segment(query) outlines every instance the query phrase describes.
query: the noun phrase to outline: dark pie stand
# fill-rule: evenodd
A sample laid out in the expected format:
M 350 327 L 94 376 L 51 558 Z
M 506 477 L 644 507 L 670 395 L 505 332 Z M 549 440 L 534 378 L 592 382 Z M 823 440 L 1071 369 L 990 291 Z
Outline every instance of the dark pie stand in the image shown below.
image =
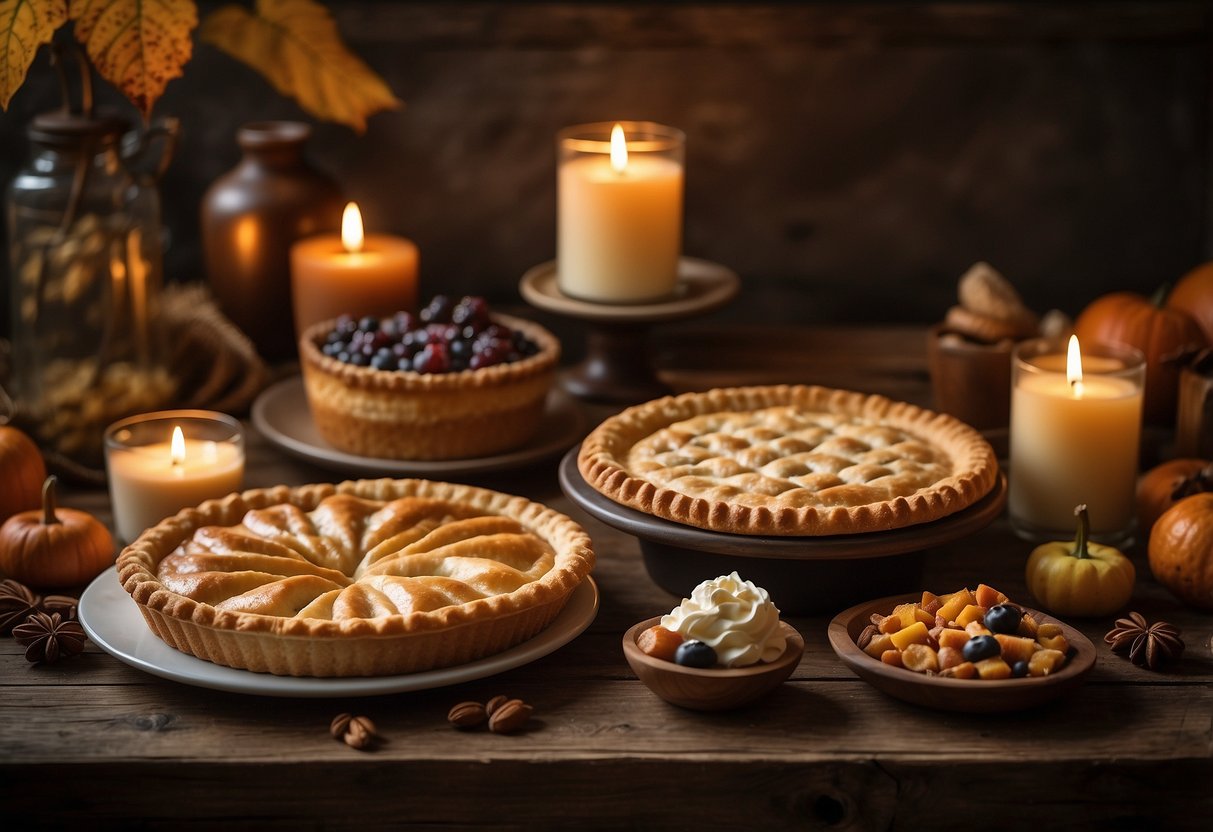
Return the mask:
M 1213 781 L 1213 616 L 1183 607 L 1151 579 L 1141 543 L 1129 550 L 1139 571 L 1132 609 L 1181 627 L 1187 647 L 1183 660 L 1161 672 L 1147 671 L 1112 653 L 1102 640 L 1111 618 L 1068 621 L 1094 644 L 1095 664 L 1083 683 L 1065 695 L 1027 710 L 972 714 L 915 706 L 880 692 L 839 661 L 826 638 L 831 619 L 848 601 L 830 602 L 829 576 L 814 579 L 813 612 L 786 616 L 806 640 L 805 654 L 790 679 L 765 698 L 740 710 L 712 713 L 683 710 L 658 699 L 631 673 L 620 647 L 621 634 L 634 624 L 669 610 L 692 576 L 653 566 L 680 553 L 708 551 L 710 571 L 736 563 L 756 566 L 750 546 L 771 553 L 800 542 L 733 541 L 721 552 L 695 538 L 695 529 L 675 529 L 600 503 L 575 480 L 569 456 L 507 471 L 460 474 L 460 479 L 538 500 L 577 519 L 593 538 L 601 608 L 588 630 L 552 655 L 494 677 L 416 692 L 322 699 L 271 698 L 218 691 L 158 678 L 115 660 L 91 643 L 75 660 L 31 667 L 13 639 L 0 639 L 0 797 L 6 829 L 260 828 L 265 829 L 394 828 L 705 828 L 887 829 L 891 828 L 1206 829 Z M 924 326 L 767 330 L 762 352 L 749 337 L 744 368 L 663 333 L 661 356 L 697 355 L 695 368 L 659 364 L 656 375 L 676 389 L 706 388 L 715 382 L 810 382 L 875 392 L 928 406 Z M 888 593 L 866 587 L 887 580 L 898 592 L 949 591 L 985 580 L 1016 599 L 1029 599 L 1022 570 L 1031 547 L 1010 533 L 997 495 L 936 539 L 924 538 L 901 553 L 856 559 L 817 541 L 854 584 L 838 592 L 869 599 Z M 445 720 L 452 704 L 500 695 L 518 696 L 536 707 L 529 730 L 512 736 L 452 729 Z M 335 480 L 341 475 L 279 451 L 248 425 L 247 488 Z M 355 751 L 329 737 L 329 721 L 341 711 L 370 716 L 386 740 L 372 752 Z M 112 520 L 103 489 L 66 488 L 62 502 Z M 582 403 L 587 426 L 596 424 L 620 406 Z M 711 341 L 739 342 L 751 332 L 719 330 Z M 863 350 L 836 351 L 838 343 L 863 344 Z M 909 570 L 896 578 L 888 574 L 892 562 Z

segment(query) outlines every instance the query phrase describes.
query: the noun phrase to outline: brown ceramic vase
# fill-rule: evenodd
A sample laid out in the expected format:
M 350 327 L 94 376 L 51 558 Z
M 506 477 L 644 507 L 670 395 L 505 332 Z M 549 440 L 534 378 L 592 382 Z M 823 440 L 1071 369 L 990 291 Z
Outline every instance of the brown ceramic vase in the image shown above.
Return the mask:
M 339 230 L 344 200 L 340 188 L 330 177 L 311 166 L 304 156 L 304 146 L 312 131 L 306 123 L 284 121 L 250 123 L 239 130 L 237 139 L 244 155 L 237 166 L 214 182 L 204 195 L 201 211 L 201 229 L 207 277 L 222 310 L 255 344 L 261 356 L 272 363 L 296 357 L 297 350 L 293 327 L 289 251 L 293 242 L 306 236 Z

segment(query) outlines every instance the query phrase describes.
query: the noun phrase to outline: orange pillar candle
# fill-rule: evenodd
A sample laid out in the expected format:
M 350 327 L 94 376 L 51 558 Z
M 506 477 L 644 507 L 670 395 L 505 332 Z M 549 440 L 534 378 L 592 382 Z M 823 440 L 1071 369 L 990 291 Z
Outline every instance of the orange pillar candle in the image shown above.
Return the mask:
M 320 235 L 297 242 L 291 248 L 291 271 L 296 335 L 314 324 L 344 315 L 385 317 L 402 310 L 412 310 L 416 307 L 419 257 L 416 245 L 408 239 L 382 234 L 364 235 L 361 216 L 355 203 L 350 203 L 345 209 L 341 235 Z

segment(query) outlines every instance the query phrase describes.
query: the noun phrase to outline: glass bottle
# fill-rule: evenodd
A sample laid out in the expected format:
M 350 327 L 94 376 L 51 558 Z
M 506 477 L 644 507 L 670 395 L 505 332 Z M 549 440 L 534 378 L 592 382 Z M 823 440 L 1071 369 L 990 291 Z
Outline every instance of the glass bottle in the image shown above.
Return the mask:
M 29 425 L 44 448 L 85 464 L 100 463 L 104 427 L 119 417 L 163 406 L 174 393 L 174 383 L 163 363 L 162 333 L 158 329 L 162 266 L 159 199 L 153 176 L 135 176 L 126 165 L 154 132 L 175 136 L 175 123 L 159 127 L 124 145 L 125 123 L 117 118 L 57 111 L 36 116 L 28 130 L 32 154 L 7 189 L 5 206 L 10 244 L 10 298 L 13 368 L 12 387 L 19 420 Z

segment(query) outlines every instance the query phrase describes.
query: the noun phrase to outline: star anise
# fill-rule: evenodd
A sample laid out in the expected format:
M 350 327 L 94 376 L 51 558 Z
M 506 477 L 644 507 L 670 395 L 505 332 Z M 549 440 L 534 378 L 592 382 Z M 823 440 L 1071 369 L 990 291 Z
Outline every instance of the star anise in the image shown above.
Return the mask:
M 66 620 L 58 613 L 35 612 L 22 623 L 13 629 L 13 637 L 21 644 L 27 647 L 25 658 L 32 663 L 53 663 L 62 657 L 74 656 L 82 652 L 87 636 L 78 621 Z
M 1128 657 L 1133 663 L 1156 671 L 1164 661 L 1179 658 L 1185 647 L 1180 630 L 1163 620 L 1150 625 L 1140 613 L 1130 612 L 1128 618 L 1117 619 L 1114 628 L 1105 635 L 1104 639 L 1115 653 L 1128 653 Z
M 0 634 L 7 635 L 11 633 L 14 627 L 20 624 L 30 615 L 38 610 L 41 599 L 27 587 L 19 582 L 11 579 L 0 580 Z

